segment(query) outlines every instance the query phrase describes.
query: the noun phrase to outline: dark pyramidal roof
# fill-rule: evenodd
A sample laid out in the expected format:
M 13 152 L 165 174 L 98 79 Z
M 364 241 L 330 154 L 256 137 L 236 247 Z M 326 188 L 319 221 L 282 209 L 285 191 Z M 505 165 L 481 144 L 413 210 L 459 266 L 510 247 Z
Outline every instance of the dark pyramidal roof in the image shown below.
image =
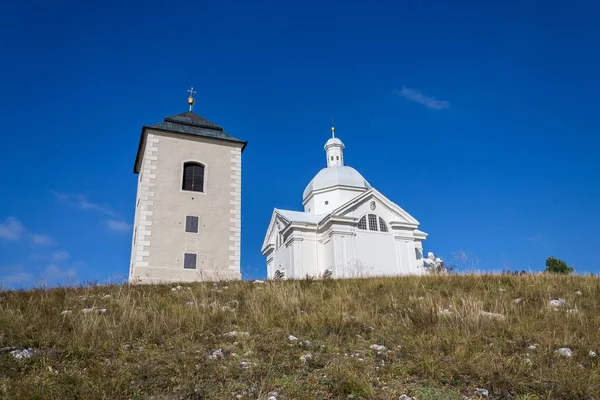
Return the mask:
M 197 136 L 232 142 L 241 143 L 243 152 L 247 142 L 239 139 L 225 132 L 222 127 L 190 111 L 167 117 L 161 122 L 148 126 L 143 126 L 134 167 L 134 174 L 139 172 L 139 163 L 146 135 L 145 136 L 146 129 L 151 129 L 182 134 Z
M 148 126 L 149 128 L 173 132 L 194 135 L 242 143 L 246 143 L 245 142 L 232 136 L 225 132 L 222 127 L 190 111 L 165 118 L 162 122 Z

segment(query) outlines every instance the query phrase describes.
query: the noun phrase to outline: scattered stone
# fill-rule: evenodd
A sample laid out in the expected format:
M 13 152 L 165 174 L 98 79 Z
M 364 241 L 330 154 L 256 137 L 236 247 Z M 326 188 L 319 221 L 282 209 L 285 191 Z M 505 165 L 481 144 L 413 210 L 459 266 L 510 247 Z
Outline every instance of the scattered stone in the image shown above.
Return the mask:
M 247 332 L 244 332 L 233 331 L 229 332 L 222 335 L 228 337 L 233 337 L 240 336 L 247 337 L 251 335 Z
M 480 315 L 486 317 L 502 320 L 506 319 L 505 318 L 505 316 L 501 314 L 497 313 L 482 311 L 480 311 Z
M 565 300 L 561 298 L 556 298 L 558 299 L 551 299 L 549 303 L 550 303 L 551 306 L 556 307 L 563 307 L 566 305 L 566 301 Z
M 183 287 L 179 285 L 170 289 L 172 290 L 170 291 L 178 291 L 183 289 Z
M 575 293 L 576 295 L 581 296 L 584 294 L 579 290 L 578 289 Z
M 268 393 L 268 397 L 269 396 L 267 400 L 277 400 L 277 398 L 279 395 L 280 394 L 276 391 L 272 391 Z
M 80 311 L 85 314 L 95 311 L 94 310 L 94 308 L 85 308 Z
M 105 308 L 100 308 L 102 309 L 97 309 L 95 310 L 99 313 L 105 313 L 109 310 Z
M 555 353 L 561 356 L 566 358 L 570 358 L 574 355 L 573 351 L 569 348 L 560 348 L 556 350 Z
M 222 306 L 221 309 L 223 311 L 229 311 L 233 312 L 236 310 L 226 305 L 224 306 Z
M 313 359 L 313 355 L 310 353 L 309 353 L 302 355 L 300 358 L 301 361 L 305 362 Z
M 308 339 L 303 341 L 299 344 L 302 346 L 306 347 L 310 347 L 312 346 L 312 342 Z
M 505 292 L 505 289 L 503 288 L 499 288 L 498 291 L 501 292 Z
M 10 346 L 8 347 L 6 347 L 0 348 L 0 353 L 10 352 L 11 351 L 16 349 L 16 347 Z
M 186 302 L 185 305 L 189 307 L 192 306 L 193 306 L 196 304 L 192 301 L 188 301 L 190 302 Z
M 72 314 L 72 311 L 70 310 L 65 310 L 61 312 L 61 316 L 62 315 Z
M 384 345 L 372 344 L 369 348 L 377 351 L 380 352 L 386 351 L 387 349 Z
M 535 350 L 537 349 L 537 345 L 533 344 L 534 345 L 529 345 L 528 348 L 530 350 Z
M 27 349 L 19 350 L 14 350 L 10 352 L 10 355 L 14 357 L 12 358 L 19 359 L 27 359 L 32 357 L 34 353 L 34 351 L 35 350 L 26 348 Z
M 591 350 L 590 350 L 588 354 L 590 358 L 591 356 L 591 358 L 595 358 L 597 357 L 597 353 L 595 351 Z
M 522 299 L 520 298 L 515 298 L 512 302 L 516 304 L 521 303 L 522 301 Z
M 270 396 L 266 399 L 269 400 L 276 400 L 278 399 L 274 396 Z
M 218 359 L 222 359 L 224 356 L 222 349 L 217 349 L 219 350 L 216 350 L 211 354 L 207 357 L 210 359 L 214 360 Z
M 474 393 L 475 397 L 476 396 L 487 398 L 489 396 L 489 392 L 487 389 L 481 388 L 477 388 Z
M 400 394 L 399 400 L 413 400 L 413 398 L 408 396 L 409 395 L 402 394 L 401 396 Z
M 448 308 L 446 308 L 439 311 L 439 315 L 446 315 L 444 316 L 450 315 L 452 314 L 452 310 L 451 312 Z
M 289 342 L 290 341 L 296 341 L 299 339 L 296 336 L 290 335 L 288 337 Z
M 255 280 L 254 283 L 259 284 L 263 284 L 266 282 L 263 280 Z
M 577 309 L 569 309 L 565 312 L 568 314 L 575 314 L 579 312 L 579 310 Z
M 111 298 L 111 295 L 110 294 L 106 294 L 108 295 L 104 295 L 104 296 L 100 298 L 103 299 L 107 299 Z
M 250 368 L 253 364 L 251 362 L 245 361 L 241 361 L 240 364 L 242 368 L 246 369 Z

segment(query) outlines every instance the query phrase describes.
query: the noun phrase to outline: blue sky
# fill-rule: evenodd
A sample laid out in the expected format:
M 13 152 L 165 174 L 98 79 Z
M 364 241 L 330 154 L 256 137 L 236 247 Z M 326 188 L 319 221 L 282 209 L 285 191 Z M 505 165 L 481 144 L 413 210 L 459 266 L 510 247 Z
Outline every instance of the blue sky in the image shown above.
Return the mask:
M 456 251 L 469 251 L 480 270 L 542 269 L 546 256 L 562 257 L 579 272 L 600 272 L 594 253 L 599 244 L 600 206 L 599 117 L 600 30 L 596 20 L 600 8 L 592 2 L 514 1 L 492 2 L 409 1 L 373 2 L 74 2 L 60 1 L 3 2 L 0 6 L 0 112 L 2 116 L 0 166 L 0 285 L 17 288 L 47 282 L 119 281 L 127 277 L 137 176 L 131 173 L 141 126 L 159 122 L 163 117 L 186 111 L 186 89 L 192 86 L 198 91 L 195 111 L 250 143 L 243 155 L 242 270 L 245 279 L 266 275 L 260 247 L 273 207 L 300 209 L 303 188 L 325 163 L 322 147 L 328 137 L 331 117 L 335 117 L 337 133 L 346 145 L 345 162 L 359 170 L 372 185 L 421 221 L 421 229 L 430 234 L 424 248 L 449 260 Z

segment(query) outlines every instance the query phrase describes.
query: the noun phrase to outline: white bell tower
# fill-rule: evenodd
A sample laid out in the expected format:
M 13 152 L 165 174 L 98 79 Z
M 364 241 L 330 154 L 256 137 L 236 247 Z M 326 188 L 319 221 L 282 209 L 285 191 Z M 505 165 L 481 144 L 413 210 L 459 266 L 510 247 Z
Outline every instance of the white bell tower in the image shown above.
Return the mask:
M 327 167 L 342 166 L 344 165 L 343 159 L 343 155 L 344 145 L 341 140 L 335 137 L 335 127 L 332 126 L 331 130 L 332 134 L 332 138 L 327 141 L 324 147 L 326 152 L 327 160 Z

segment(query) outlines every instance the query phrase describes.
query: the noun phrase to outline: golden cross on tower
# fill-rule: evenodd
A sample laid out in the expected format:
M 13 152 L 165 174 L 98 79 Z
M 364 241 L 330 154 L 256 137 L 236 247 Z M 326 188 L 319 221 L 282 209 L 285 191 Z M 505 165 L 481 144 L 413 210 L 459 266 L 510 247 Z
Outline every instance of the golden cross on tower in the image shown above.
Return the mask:
M 188 98 L 189 111 L 192 111 L 194 103 L 195 103 L 195 99 L 193 98 L 193 94 L 196 93 L 196 92 L 192 86 L 191 88 L 187 90 L 190 94 L 190 95 Z

